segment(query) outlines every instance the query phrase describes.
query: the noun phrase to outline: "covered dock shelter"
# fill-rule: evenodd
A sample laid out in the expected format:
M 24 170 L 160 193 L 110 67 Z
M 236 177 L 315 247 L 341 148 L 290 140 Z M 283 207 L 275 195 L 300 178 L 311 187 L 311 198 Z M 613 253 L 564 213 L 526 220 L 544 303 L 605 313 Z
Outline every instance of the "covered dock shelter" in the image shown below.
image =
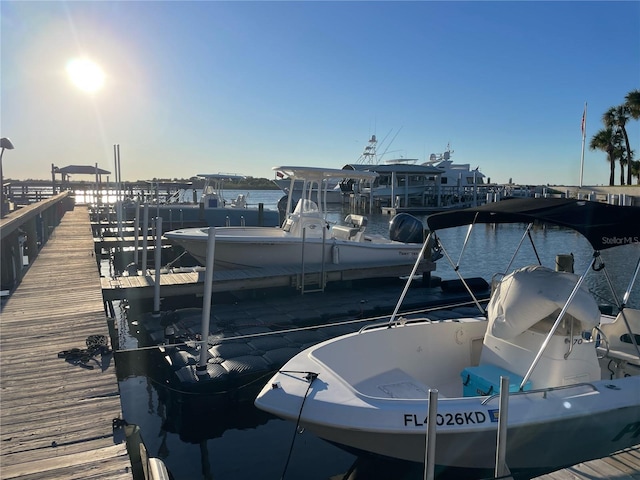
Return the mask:
M 94 165 L 71 165 L 64 167 L 58 167 L 52 164 L 51 170 L 54 194 L 56 193 L 56 175 L 61 174 L 60 185 L 60 190 L 64 189 L 65 185 L 70 181 L 70 175 L 88 175 L 95 176 L 95 181 L 96 185 L 102 185 L 102 175 L 108 175 L 112 172 L 99 168 L 97 163 Z

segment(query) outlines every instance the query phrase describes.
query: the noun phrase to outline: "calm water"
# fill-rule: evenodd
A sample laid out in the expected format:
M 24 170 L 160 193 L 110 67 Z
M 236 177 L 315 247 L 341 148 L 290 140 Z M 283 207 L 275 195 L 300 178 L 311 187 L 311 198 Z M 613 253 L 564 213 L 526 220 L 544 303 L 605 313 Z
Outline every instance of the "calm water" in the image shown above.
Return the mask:
M 120 388 L 124 418 L 130 423 L 140 425 L 143 439 L 150 455 L 163 459 L 175 479 L 280 479 L 287 461 L 294 432 L 293 424 L 272 417 L 248 405 L 221 408 L 214 397 L 185 397 L 170 391 L 146 375 L 148 356 L 140 355 L 129 362 L 126 371 L 121 370 Z M 460 262 L 460 273 L 466 277 L 481 276 L 489 281 L 493 273 L 504 271 L 522 235 L 522 229 L 517 226 L 502 225 L 498 227 L 480 226 L 473 231 L 468 249 L 461 256 L 460 250 L 468 229 L 450 229 L 440 233 L 441 240 L 454 262 Z M 357 458 L 318 439 L 308 432 L 296 435 L 285 479 L 326 480 L 336 475 L 339 479 L 349 469 Z M 538 228 L 532 232 L 543 264 L 553 267 L 556 255 L 573 253 L 575 257 L 575 272 L 583 272 L 589 264 L 591 251 L 586 241 L 578 234 L 558 228 Z M 602 252 L 617 292 L 623 292 L 632 267 L 627 261 L 640 246 L 629 246 Z M 137 345 L 135 326 L 126 321 L 126 312 L 116 305 L 120 319 L 120 348 L 133 348 Z M 250 191 L 249 202 L 255 204 L 262 202 L 268 208 L 274 208 L 282 195 L 279 191 Z M 368 230 L 387 235 L 389 216 L 371 215 Z M 602 284 L 589 280 L 588 285 L 602 304 L 612 300 Z M 517 256 L 516 265 L 536 263 L 535 256 L 530 246 Z M 455 277 L 453 270 L 441 258 L 435 274 L 446 279 Z M 637 286 L 632 293 L 630 303 L 640 308 L 640 293 Z M 349 212 L 333 211 L 330 220 L 337 221 Z M 411 474 L 405 474 L 402 478 L 422 478 L 422 474 L 414 469 Z M 227 191 L 228 198 L 232 198 L 245 191 Z M 400 473 L 391 477 L 382 475 L 375 478 L 401 478 Z

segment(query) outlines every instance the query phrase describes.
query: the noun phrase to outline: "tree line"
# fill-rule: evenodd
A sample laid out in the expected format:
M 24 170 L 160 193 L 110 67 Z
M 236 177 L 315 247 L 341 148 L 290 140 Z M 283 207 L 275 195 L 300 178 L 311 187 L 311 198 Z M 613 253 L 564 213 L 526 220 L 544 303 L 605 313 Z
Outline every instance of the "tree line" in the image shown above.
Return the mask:
M 615 186 L 615 176 L 616 164 L 620 165 L 620 185 L 632 185 L 632 177 L 636 177 L 636 184 L 640 185 L 640 160 L 633 160 L 634 152 L 631 148 L 626 127 L 629 120 L 640 120 L 640 90 L 633 90 L 626 95 L 625 102 L 620 105 L 609 108 L 602 116 L 602 121 L 604 128 L 600 130 L 591 138 L 589 146 L 590 150 L 600 150 L 607 153 L 607 160 L 610 166 L 609 186 Z

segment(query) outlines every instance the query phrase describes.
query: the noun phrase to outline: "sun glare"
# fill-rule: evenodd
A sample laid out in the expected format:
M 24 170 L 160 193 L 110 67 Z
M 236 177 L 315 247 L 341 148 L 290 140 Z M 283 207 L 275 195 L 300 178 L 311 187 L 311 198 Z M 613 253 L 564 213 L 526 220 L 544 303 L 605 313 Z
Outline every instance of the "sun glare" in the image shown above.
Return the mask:
M 101 67 L 94 62 L 84 58 L 77 58 L 69 61 L 66 68 L 69 77 L 73 84 L 77 86 L 80 89 L 88 93 L 94 93 L 101 89 L 104 84 L 105 75 Z

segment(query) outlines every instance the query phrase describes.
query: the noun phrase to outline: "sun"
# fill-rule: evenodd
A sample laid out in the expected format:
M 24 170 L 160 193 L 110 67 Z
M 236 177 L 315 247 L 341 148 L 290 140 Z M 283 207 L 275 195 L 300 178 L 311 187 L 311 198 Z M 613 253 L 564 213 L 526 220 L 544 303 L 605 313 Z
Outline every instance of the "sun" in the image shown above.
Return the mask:
M 67 64 L 66 70 L 69 77 L 73 84 L 83 91 L 90 93 L 94 93 L 98 91 L 103 87 L 105 78 L 104 72 L 100 66 L 91 60 L 84 58 L 77 58 L 69 61 Z

